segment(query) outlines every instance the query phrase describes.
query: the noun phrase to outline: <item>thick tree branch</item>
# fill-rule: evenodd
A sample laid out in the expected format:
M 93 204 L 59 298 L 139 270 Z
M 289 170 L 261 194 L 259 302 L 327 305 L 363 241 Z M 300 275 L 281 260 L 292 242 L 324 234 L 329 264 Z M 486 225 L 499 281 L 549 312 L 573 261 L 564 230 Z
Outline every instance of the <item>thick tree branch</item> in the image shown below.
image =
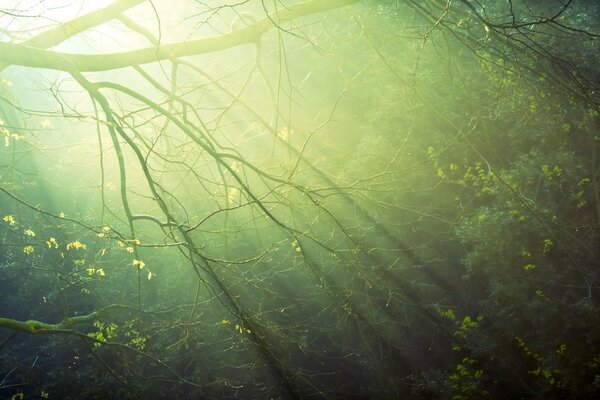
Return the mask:
M 80 72 L 109 70 L 150 63 L 175 57 L 190 56 L 214 52 L 254 42 L 267 31 L 275 27 L 273 20 L 278 24 L 296 18 L 337 8 L 354 3 L 360 0 L 309 0 L 288 7 L 282 10 L 274 12 L 258 21 L 253 25 L 216 37 L 156 46 L 127 52 L 104 54 L 73 54 L 48 51 L 20 44 L 6 43 L 0 43 L 0 63 L 26 66 L 30 67 L 69 71 L 74 67 Z
M 118 304 L 114 304 L 85 315 L 66 318 L 59 323 L 53 324 L 42 322 L 35 320 L 22 321 L 8 318 L 0 318 L 0 328 L 5 328 L 17 331 L 25 332 L 30 334 L 51 333 L 56 333 L 68 331 L 69 328 L 75 325 L 94 321 L 103 316 L 110 313 L 116 309 L 134 309 L 130 306 Z
M 115 18 L 115 16 L 145 1 L 146 0 L 120 0 L 108 6 L 79 17 L 50 29 L 23 42 L 21 45 L 43 49 L 49 48 L 59 44 L 68 39 L 89 29 L 100 25 Z M 10 65 L 9 63 L 0 63 L 0 71 Z

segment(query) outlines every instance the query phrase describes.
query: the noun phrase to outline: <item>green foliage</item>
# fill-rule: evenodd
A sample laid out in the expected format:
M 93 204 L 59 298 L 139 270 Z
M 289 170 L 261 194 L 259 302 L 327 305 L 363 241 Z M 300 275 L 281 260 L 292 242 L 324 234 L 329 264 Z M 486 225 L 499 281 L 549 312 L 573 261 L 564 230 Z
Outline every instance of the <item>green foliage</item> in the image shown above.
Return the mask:
M 96 329 L 96 331 L 87 333 L 88 337 L 95 339 L 94 346 L 98 346 L 111 340 L 117 335 L 119 327 L 113 323 L 106 324 L 99 321 L 95 321 L 93 325 Z

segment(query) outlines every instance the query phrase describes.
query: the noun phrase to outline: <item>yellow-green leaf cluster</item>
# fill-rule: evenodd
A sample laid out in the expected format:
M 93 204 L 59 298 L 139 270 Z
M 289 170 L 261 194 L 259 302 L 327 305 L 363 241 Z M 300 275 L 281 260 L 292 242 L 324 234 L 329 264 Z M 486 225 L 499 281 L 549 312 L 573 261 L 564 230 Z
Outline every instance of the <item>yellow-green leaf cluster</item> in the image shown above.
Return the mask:
M 69 242 L 66 247 L 67 250 L 76 249 L 85 249 L 87 248 L 86 244 L 83 243 L 78 240 L 74 240 L 76 241 Z

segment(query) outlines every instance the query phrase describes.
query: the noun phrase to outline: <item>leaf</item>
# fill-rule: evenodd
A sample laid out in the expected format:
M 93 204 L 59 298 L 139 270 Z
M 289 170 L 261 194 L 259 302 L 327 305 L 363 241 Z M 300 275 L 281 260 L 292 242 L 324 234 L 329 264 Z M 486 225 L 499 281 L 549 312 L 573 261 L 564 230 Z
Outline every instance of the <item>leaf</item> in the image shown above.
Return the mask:
M 536 265 L 531 263 L 529 263 L 524 266 L 524 270 L 528 271 L 533 270 L 536 268 Z
M 543 243 L 544 247 L 543 248 L 543 254 L 545 255 L 554 245 L 553 241 L 550 239 L 545 239 Z
M 66 248 L 67 250 L 76 249 L 86 249 L 87 245 L 77 240 L 67 244 Z

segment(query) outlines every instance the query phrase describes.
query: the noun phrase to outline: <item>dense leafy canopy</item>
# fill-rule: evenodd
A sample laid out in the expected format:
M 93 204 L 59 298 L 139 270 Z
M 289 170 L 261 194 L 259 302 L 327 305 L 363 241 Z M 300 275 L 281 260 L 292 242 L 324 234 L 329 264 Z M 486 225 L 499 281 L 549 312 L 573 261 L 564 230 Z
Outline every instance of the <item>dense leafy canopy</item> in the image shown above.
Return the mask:
M 255 398 L 589 399 L 600 395 L 600 236 L 600 70 L 600 4 L 592 1 L 351 0 L 170 2 L 118 0 L 113 3 L 14 0 L 0 5 L 0 291 L 0 399 Z

